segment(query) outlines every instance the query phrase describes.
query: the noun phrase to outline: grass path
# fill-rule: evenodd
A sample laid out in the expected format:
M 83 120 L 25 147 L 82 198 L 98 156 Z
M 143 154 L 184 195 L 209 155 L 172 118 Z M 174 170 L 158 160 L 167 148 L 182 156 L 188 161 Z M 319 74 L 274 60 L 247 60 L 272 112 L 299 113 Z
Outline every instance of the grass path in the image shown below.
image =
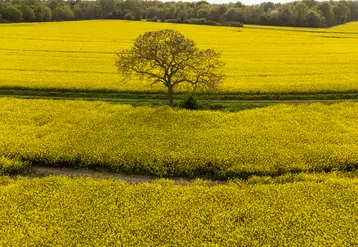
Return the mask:
M 195 93 L 196 98 L 203 109 L 214 110 L 236 111 L 267 106 L 280 103 L 289 104 L 312 103 L 320 102 L 329 104 L 344 101 L 358 101 L 358 92 L 351 93 L 330 93 L 308 94 L 213 94 Z M 136 106 L 155 106 L 167 104 L 167 96 L 163 93 L 118 92 L 86 90 L 81 91 L 40 89 L 26 89 L 6 88 L 0 90 L 0 97 L 8 97 L 24 99 L 44 99 L 69 100 L 105 101 L 110 103 L 129 104 Z M 179 93 L 174 96 L 174 101 L 178 106 L 188 95 Z
M 69 177 L 75 178 L 81 177 L 101 179 L 105 179 L 118 180 L 131 183 L 141 183 L 154 182 L 160 178 L 155 176 L 145 175 L 131 174 L 117 173 L 113 173 L 102 171 L 98 171 L 86 169 L 61 168 L 56 168 L 45 166 L 32 166 L 27 173 L 27 177 L 32 178 L 36 178 L 52 176 Z M 181 184 L 192 183 L 198 180 L 193 179 L 178 177 L 171 177 L 170 180 L 173 180 L 175 184 Z M 218 181 L 210 180 L 210 183 L 217 185 L 220 184 L 227 184 L 229 181 Z
M 58 168 L 41 165 L 35 165 L 37 166 L 32 166 L 24 173 L 16 175 L 12 175 L 11 178 L 16 179 L 18 175 L 24 176 L 31 179 L 34 178 L 42 178 L 56 176 L 56 177 L 79 178 L 91 178 L 96 179 L 117 180 L 129 183 L 154 183 L 161 179 L 164 179 L 172 181 L 177 185 L 182 185 L 196 183 L 202 181 L 208 185 L 226 185 L 233 182 L 251 184 L 262 184 L 279 183 L 277 184 L 290 183 L 300 181 L 316 181 L 318 183 L 330 178 L 338 178 L 351 179 L 358 178 L 358 171 L 344 172 L 345 171 L 325 172 L 319 172 L 290 174 L 286 174 L 275 177 L 263 176 L 254 176 L 247 179 L 231 180 L 217 180 L 207 179 L 179 177 L 162 178 L 156 176 L 135 174 L 117 173 L 113 173 L 104 171 L 81 168 L 76 169 L 72 168 Z

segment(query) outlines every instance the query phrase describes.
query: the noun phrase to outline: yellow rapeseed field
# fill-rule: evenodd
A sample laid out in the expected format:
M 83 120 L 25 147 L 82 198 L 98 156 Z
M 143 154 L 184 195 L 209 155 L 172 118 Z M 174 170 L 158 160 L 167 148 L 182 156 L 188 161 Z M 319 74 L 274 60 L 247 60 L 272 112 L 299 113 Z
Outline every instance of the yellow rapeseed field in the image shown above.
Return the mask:
M 223 53 L 223 59 L 226 63 L 227 78 L 219 91 L 223 92 L 235 93 L 243 92 L 290 93 L 345 92 L 358 92 L 358 23 L 349 23 L 345 25 L 327 29 L 288 28 L 249 26 L 242 28 L 200 26 L 142 22 L 102 20 L 100 21 L 87 21 L 48 23 L 4 24 L 0 25 L 0 87 L 51 88 L 72 89 L 99 89 L 133 91 L 163 91 L 163 87 L 150 88 L 147 83 L 133 80 L 123 85 L 114 65 L 115 56 L 114 51 L 118 49 L 129 48 L 137 36 L 147 31 L 168 28 L 178 30 L 189 38 L 194 39 L 201 48 L 213 48 Z
M 200 182 L 184 185 L 174 185 L 172 181 L 160 180 L 154 183 L 132 184 L 111 180 L 102 180 L 79 178 L 74 179 L 55 177 L 36 179 L 0 179 L 0 246 L 8 247 L 29 246 L 207 246 L 327 246 L 358 246 L 358 218 L 358 178 L 328 178 L 317 180 L 312 177 L 304 181 L 280 184 L 252 184 L 241 182 L 236 184 L 209 186 Z
M 21 173 L 25 172 L 26 168 L 30 165 L 28 162 L 23 162 L 19 160 L 11 158 L 8 158 L 4 156 L 0 156 L 0 176 L 5 175 L 12 175 Z
M 358 103 L 349 102 L 330 105 L 318 104 L 282 105 L 233 113 L 205 111 L 174 110 L 168 107 L 151 108 L 147 107 L 134 108 L 128 105 L 114 105 L 98 102 L 36 100 L 0 99 L 0 156 L 31 162 L 35 164 L 104 168 L 114 171 L 152 174 L 162 176 L 190 176 L 211 175 L 217 178 L 238 177 L 247 177 L 251 175 L 277 175 L 290 172 L 313 171 L 350 170 L 358 167 Z

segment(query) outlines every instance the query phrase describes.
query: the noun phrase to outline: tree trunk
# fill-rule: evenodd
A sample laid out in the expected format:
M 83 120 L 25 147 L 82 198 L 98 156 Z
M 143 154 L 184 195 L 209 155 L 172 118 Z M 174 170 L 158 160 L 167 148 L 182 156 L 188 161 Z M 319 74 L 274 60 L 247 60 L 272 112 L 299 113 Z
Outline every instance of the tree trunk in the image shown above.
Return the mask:
M 168 92 L 169 106 L 172 107 L 173 107 L 173 88 L 170 84 L 170 86 L 168 86 Z

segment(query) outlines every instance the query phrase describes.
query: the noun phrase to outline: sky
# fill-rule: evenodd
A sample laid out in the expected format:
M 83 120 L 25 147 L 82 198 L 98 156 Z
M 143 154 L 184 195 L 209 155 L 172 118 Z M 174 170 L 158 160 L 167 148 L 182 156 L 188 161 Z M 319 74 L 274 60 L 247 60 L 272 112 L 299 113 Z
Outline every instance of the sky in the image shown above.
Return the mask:
M 264 2 L 268 2 L 269 0 L 243 0 L 239 1 L 242 2 L 244 4 L 249 5 L 258 4 Z M 207 2 L 214 3 L 226 3 L 231 1 L 229 0 L 210 0 Z M 294 0 L 271 0 L 270 2 L 278 3 L 280 2 L 282 3 L 287 2 L 291 2 Z M 232 0 L 232 2 L 237 2 L 234 0 Z
M 238 0 L 241 2 L 246 5 L 250 5 L 259 4 L 263 2 L 267 2 L 282 3 L 292 2 L 296 0 Z M 236 2 L 236 0 L 206 0 L 207 2 L 214 3 L 221 3 Z M 197 1 L 199 0 L 194 0 Z

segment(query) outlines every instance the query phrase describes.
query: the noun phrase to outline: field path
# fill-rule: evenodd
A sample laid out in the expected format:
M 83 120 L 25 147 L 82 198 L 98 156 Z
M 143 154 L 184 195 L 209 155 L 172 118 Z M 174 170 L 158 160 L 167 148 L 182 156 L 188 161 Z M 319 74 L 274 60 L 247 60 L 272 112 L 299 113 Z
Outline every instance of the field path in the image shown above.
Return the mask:
M 162 105 L 167 104 L 167 96 L 163 93 L 151 93 L 129 92 L 94 91 L 90 90 L 86 91 L 70 91 L 72 90 L 57 91 L 49 89 L 18 89 L 11 88 L 7 89 L 0 89 L 0 97 L 7 97 L 25 99 L 44 99 L 67 100 L 78 100 L 99 101 L 103 101 L 112 103 L 131 104 L 135 106 L 148 105 Z M 221 104 L 226 106 L 234 104 L 268 104 L 291 103 L 295 104 L 302 103 L 314 103 L 318 102 L 327 103 L 334 103 L 344 101 L 358 101 L 358 92 L 353 92 L 351 93 L 324 93 L 302 94 L 199 94 L 195 94 L 200 103 L 213 104 Z M 174 100 L 178 102 L 182 100 L 186 97 L 186 94 L 180 93 L 174 95 Z
M 102 179 L 120 180 L 125 182 L 134 183 L 148 183 L 153 182 L 161 178 L 148 175 L 138 175 L 119 173 L 113 173 L 83 169 L 63 168 L 55 168 L 43 166 L 32 166 L 28 175 L 26 175 L 30 178 L 35 178 L 51 176 L 77 177 L 86 177 Z M 174 180 L 174 183 L 179 185 L 182 184 L 192 183 L 196 181 L 196 179 L 183 178 L 179 177 L 170 177 L 169 180 Z M 209 181 L 210 184 L 217 185 L 227 184 L 229 181 L 217 180 L 209 180 L 205 179 L 205 181 Z

